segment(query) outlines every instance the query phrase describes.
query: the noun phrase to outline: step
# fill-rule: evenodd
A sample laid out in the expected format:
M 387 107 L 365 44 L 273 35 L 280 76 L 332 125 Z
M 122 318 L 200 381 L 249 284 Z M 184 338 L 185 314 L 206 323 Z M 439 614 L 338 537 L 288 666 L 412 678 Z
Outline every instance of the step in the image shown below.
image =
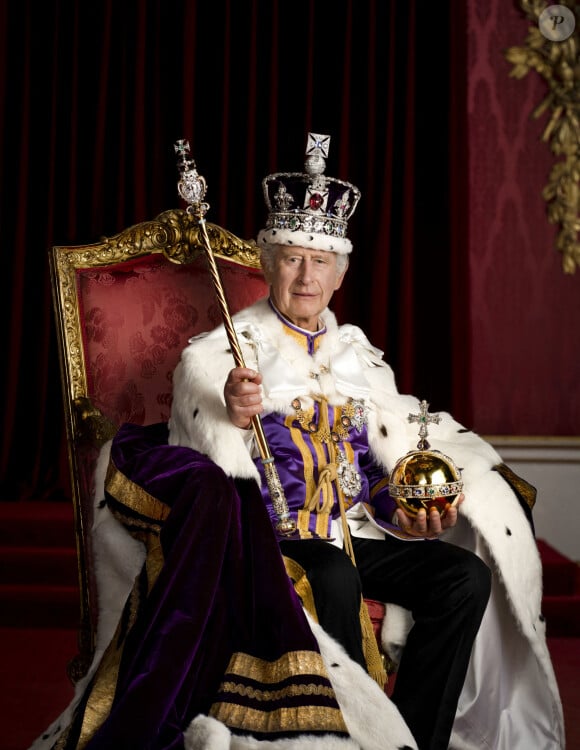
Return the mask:
M 44 547 L 49 546 L 64 547 L 69 546 L 74 548 L 76 544 L 75 538 L 73 509 L 71 501 L 17 501 L 15 502 L 0 502 L 0 546 L 34 546 Z
M 77 628 L 79 624 L 79 593 L 78 586 L 57 586 L 0 584 L 0 627 L 40 627 Z
M 543 575 L 543 586 L 544 594 L 557 596 L 562 595 L 573 595 L 580 592 L 580 567 L 553 547 L 543 540 L 539 539 L 537 543 L 542 563 Z
M 6 584 L 39 584 L 75 586 L 78 584 L 77 552 L 73 547 L 28 547 L 6 546 L 0 548 L 0 582 Z
M 546 621 L 546 632 L 548 637 L 568 637 L 575 638 L 580 637 L 580 593 L 571 595 L 544 596 L 542 600 L 542 611 Z

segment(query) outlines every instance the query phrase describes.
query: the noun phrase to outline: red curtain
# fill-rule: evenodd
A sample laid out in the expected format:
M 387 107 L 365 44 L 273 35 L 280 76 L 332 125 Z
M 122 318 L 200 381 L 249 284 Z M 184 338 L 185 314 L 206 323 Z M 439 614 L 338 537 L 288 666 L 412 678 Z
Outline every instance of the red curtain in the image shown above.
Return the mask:
M 260 179 L 273 170 L 301 170 L 307 131 L 332 135 L 327 173 L 356 183 L 364 194 L 350 227 L 355 249 L 347 279 L 334 304 L 339 320 L 360 324 L 393 365 L 400 388 L 429 400 L 434 410 L 449 409 L 462 421 L 469 422 L 466 230 L 466 149 L 464 140 L 466 28 L 462 3 L 439 4 L 377 0 L 214 0 L 208 3 L 183 0 L 102 0 L 96 4 L 59 0 L 49 3 L 0 1 L 0 223 L 3 263 L 1 299 L 5 357 L 1 396 L 4 417 L 0 464 L 0 500 L 53 497 L 66 493 L 67 477 L 63 414 L 47 258 L 50 245 L 87 243 L 178 205 L 173 143 L 187 137 L 199 170 L 207 179 L 211 221 L 223 224 L 244 237 L 254 236 L 265 218 Z

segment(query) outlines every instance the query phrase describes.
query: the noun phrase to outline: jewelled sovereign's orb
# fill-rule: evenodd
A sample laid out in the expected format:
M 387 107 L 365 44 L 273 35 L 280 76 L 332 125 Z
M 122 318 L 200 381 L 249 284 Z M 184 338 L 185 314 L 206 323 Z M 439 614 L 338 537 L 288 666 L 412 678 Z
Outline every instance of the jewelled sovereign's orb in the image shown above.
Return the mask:
M 429 423 L 439 423 L 440 416 L 428 414 L 428 403 L 422 400 L 420 415 L 408 415 L 409 422 L 418 422 L 420 426 L 419 433 L 420 438 L 416 451 L 411 451 L 399 460 L 391 472 L 389 479 L 389 492 L 398 505 L 410 516 L 416 516 L 422 507 L 428 511 L 434 506 L 444 516 L 448 508 L 455 503 L 463 487 L 460 471 L 451 458 L 436 450 L 431 449 L 426 439 Z

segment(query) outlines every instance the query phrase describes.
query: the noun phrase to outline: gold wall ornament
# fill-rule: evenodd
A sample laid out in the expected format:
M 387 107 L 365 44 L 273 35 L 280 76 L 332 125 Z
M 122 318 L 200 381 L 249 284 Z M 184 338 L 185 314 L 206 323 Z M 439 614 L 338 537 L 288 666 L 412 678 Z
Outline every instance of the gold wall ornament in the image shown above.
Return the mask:
M 572 33 L 561 41 L 553 41 L 542 32 L 540 15 L 550 6 L 543 0 L 520 0 L 520 7 L 531 23 L 524 45 L 508 48 L 504 55 L 513 66 L 509 76 L 519 79 L 524 78 L 533 69 L 546 80 L 549 88 L 548 96 L 533 110 L 532 117 L 537 119 L 549 111 L 550 117 L 541 137 L 542 141 L 548 143 L 552 152 L 558 159 L 552 168 L 542 194 L 547 204 L 548 221 L 560 227 L 556 241 L 556 249 L 562 253 L 562 266 L 565 273 L 573 274 L 580 263 L 580 244 L 579 240 L 580 222 L 580 62 L 578 55 L 580 44 L 580 4 L 569 0 L 561 0 L 560 5 L 568 9 L 575 17 L 576 23 L 572 20 Z

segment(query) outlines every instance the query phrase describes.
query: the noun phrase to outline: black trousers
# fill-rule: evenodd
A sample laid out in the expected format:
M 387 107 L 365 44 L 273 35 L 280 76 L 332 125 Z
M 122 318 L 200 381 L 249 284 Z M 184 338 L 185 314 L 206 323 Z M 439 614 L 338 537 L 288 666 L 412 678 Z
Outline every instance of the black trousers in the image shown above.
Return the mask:
M 441 540 L 405 541 L 386 535 L 384 540 L 352 538 L 357 567 L 355 568 L 344 551 L 322 540 L 281 541 L 281 551 L 304 568 L 313 592 L 320 625 L 342 644 L 351 657 L 365 667 L 358 614 L 361 595 L 381 601 L 396 603 L 410 610 L 414 619 L 399 666 L 392 698 L 412 732 L 421 750 L 447 750 L 458 701 L 465 677 L 473 644 L 490 595 L 492 574 L 483 561 L 471 552 Z

